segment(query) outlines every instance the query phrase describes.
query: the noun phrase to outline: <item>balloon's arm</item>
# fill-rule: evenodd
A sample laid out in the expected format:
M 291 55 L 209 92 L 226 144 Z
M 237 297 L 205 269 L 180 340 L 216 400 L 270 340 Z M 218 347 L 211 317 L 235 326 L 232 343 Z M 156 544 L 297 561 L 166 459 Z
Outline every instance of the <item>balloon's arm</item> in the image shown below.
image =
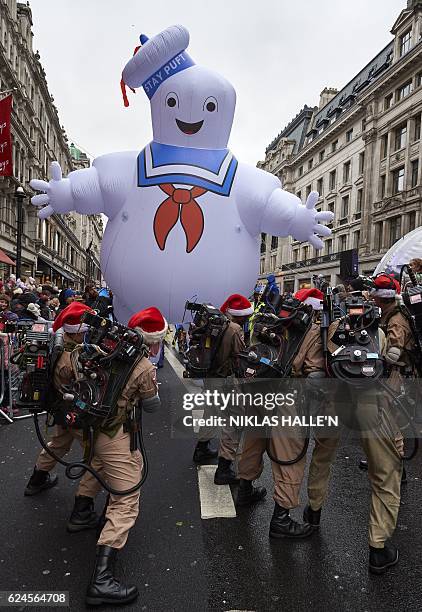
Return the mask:
M 30 182 L 31 187 L 35 190 L 43 192 L 30 199 L 33 205 L 39 207 L 38 217 L 42 219 L 48 218 L 52 213 L 63 214 L 74 211 L 84 214 L 96 214 L 104 212 L 104 204 L 100 187 L 98 174 L 95 167 L 81 169 L 70 173 L 67 177 L 63 179 L 61 168 L 58 162 L 52 162 L 50 170 L 51 178 L 49 182 L 35 179 Z
M 332 221 L 334 214 L 329 211 L 324 211 L 318 212 L 315 207 L 320 195 L 316 192 L 311 192 L 308 197 L 305 205 L 303 205 L 298 197 L 277 187 L 271 194 L 266 204 L 261 221 L 261 232 L 277 236 L 286 236 L 290 235 L 296 240 L 308 242 L 317 249 L 321 249 L 324 246 L 320 236 L 326 237 L 331 235 L 331 230 L 326 226 L 321 224 L 320 221 Z
M 32 204 L 41 208 L 38 213 L 40 219 L 48 218 L 52 213 L 63 214 L 73 211 L 83 214 L 98 214 L 102 213 L 111 218 L 121 209 L 130 188 L 130 182 L 133 171 L 133 164 L 129 154 L 118 153 L 113 155 L 106 155 L 95 159 L 91 167 L 73 171 L 66 178 L 62 178 L 62 172 L 58 162 L 51 162 L 51 178 L 49 182 L 41 180 L 32 180 L 30 184 L 33 189 L 43 193 L 32 197 Z

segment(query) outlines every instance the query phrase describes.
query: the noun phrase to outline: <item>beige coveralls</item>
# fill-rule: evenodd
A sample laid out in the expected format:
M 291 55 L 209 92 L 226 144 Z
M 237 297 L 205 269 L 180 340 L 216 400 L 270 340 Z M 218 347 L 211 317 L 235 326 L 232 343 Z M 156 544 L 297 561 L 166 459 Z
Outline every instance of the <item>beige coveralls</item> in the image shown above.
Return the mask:
M 306 456 L 293 465 L 280 465 L 272 461 L 272 469 L 274 484 L 274 499 L 282 508 L 289 509 L 297 507 L 300 502 L 299 497 L 300 487 L 303 479 L 306 460 Z M 311 372 L 324 371 L 324 361 L 319 327 L 314 323 L 305 337 L 293 363 L 292 377 L 307 377 Z M 251 481 L 259 478 L 263 469 L 263 456 L 266 449 L 267 438 L 257 438 L 253 434 L 245 433 L 241 448 L 241 454 L 238 463 L 238 474 L 239 478 Z M 304 439 L 299 436 L 295 437 L 288 437 L 284 435 L 276 436 L 274 429 L 270 444 L 271 453 L 280 459 L 289 460 L 297 456 L 303 448 Z M 287 416 L 286 410 L 282 412 Z
M 210 379 L 215 378 L 225 378 L 233 374 L 234 368 L 234 356 L 245 349 L 244 336 L 243 330 L 241 326 L 231 320 L 222 338 L 221 343 L 215 356 L 212 371 L 209 376 Z M 218 456 L 233 461 L 235 459 L 239 441 L 238 433 L 232 427 L 224 427 L 221 429 Z M 201 428 L 200 433 L 199 440 L 206 441 L 215 436 L 215 428 Z M 204 417 L 208 416 L 204 413 Z
M 383 548 L 386 540 L 392 536 L 396 525 L 400 502 L 400 494 L 402 467 L 403 438 L 389 406 L 390 402 L 380 397 L 376 390 L 352 391 L 345 386 L 344 392 L 353 394 L 356 423 L 361 431 L 361 442 L 368 461 L 368 475 L 371 485 L 372 493 L 369 520 L 369 545 L 376 548 Z M 340 436 L 340 432 L 328 438 L 317 437 L 309 470 L 308 487 L 309 502 L 312 509 L 317 510 L 321 508 L 326 497 L 331 465 L 334 460 Z M 386 341 L 384 352 L 393 344 L 403 350 L 407 345 L 409 349 L 412 342 L 410 329 L 402 314 L 392 316 L 385 329 Z M 386 382 L 393 387 L 397 382 L 398 371 L 394 371 Z M 329 329 L 329 339 L 334 335 L 336 321 Z M 381 320 L 381 329 L 388 314 L 384 311 Z M 331 342 L 330 351 L 337 347 Z M 336 411 L 333 404 L 327 408 Z
M 140 481 L 143 467 L 142 455 L 139 450 L 130 452 L 130 433 L 123 431 L 128 412 L 141 400 L 153 397 L 157 394 L 156 369 L 147 358 L 142 357 L 135 367 L 118 401 L 117 415 L 113 420 L 102 424 L 95 437 L 94 457 L 91 464 L 101 475 L 112 488 L 119 490 L 129 489 Z M 106 513 L 106 523 L 99 537 L 98 545 L 106 545 L 120 550 L 126 543 L 129 531 L 134 524 L 139 512 L 140 489 L 133 493 L 122 496 L 110 495 Z M 69 449 L 74 438 L 82 440 L 82 431 L 59 428 L 59 435 L 52 439 L 52 447 L 62 457 Z M 74 373 L 69 369 L 70 354 L 65 351 L 60 358 L 56 367 L 54 382 L 56 386 L 59 378 L 62 384 L 69 384 Z M 87 471 L 78 486 L 77 496 L 83 495 L 94 498 L 102 488 L 98 481 Z

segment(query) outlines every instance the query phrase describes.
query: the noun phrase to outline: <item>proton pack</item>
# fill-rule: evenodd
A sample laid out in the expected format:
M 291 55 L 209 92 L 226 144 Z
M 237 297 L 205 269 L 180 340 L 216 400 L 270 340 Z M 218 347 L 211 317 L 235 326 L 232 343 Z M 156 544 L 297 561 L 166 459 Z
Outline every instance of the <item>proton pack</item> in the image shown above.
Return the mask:
M 415 275 L 411 267 L 407 265 L 404 265 L 401 270 L 400 279 L 401 286 L 404 272 L 407 271 L 410 279 L 410 283 L 406 285 L 402 294 L 404 307 L 400 310 L 409 321 L 418 351 L 418 359 L 414 359 L 419 371 L 421 370 L 422 352 L 422 286 L 418 283 Z
M 283 378 L 289 375 L 295 357 L 300 348 L 306 334 L 311 327 L 313 319 L 313 311 L 312 307 L 303 303 L 290 295 L 275 295 L 269 303 L 259 312 L 254 320 L 253 335 L 258 341 L 238 355 L 236 375 L 240 378 Z
M 89 312 L 85 312 L 81 319 L 89 328 L 85 335 L 84 344 L 72 351 L 72 364 L 76 377 L 75 381 L 66 389 L 65 400 L 71 401 L 71 407 L 67 409 L 68 417 L 76 415 L 78 422 L 86 421 L 90 423 L 94 422 L 98 419 L 103 420 L 114 416 L 119 398 L 136 364 L 142 356 L 148 357 L 148 349 L 143 341 L 143 337 L 138 332 Z
M 17 406 L 35 411 L 45 410 L 49 384 L 50 356 L 51 336 L 49 333 L 47 323 L 37 323 L 27 321 L 23 322 L 18 322 L 16 331 L 19 335 L 19 350 L 11 360 L 19 366 L 21 374 L 18 390 Z
M 342 315 L 338 320 L 338 324 L 330 340 L 337 348 L 331 351 L 328 350 L 327 341 L 327 330 L 325 324 L 321 326 L 322 331 L 323 349 L 328 361 L 328 365 L 334 377 L 338 378 L 346 382 L 358 384 L 361 380 L 377 379 L 383 374 L 384 366 L 379 339 L 379 328 L 380 310 L 374 303 L 364 297 L 361 291 L 355 291 L 347 296 L 341 304 Z
M 185 353 L 185 363 L 186 361 L 184 376 L 187 378 L 205 378 L 210 375 L 214 359 L 222 340 L 224 334 L 229 324 L 229 318 L 211 304 L 199 304 L 192 302 L 186 302 L 185 309 L 194 314 L 192 323 L 190 325 L 188 333 L 189 339 L 189 347 Z

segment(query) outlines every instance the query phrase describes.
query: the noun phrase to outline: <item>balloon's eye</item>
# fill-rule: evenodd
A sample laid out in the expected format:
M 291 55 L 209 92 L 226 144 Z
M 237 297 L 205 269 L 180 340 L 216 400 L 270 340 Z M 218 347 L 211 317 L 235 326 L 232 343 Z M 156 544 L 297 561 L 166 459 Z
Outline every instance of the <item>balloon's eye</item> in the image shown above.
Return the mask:
M 216 104 L 213 102 L 211 101 L 207 103 L 206 106 L 207 111 L 212 112 L 214 112 L 216 108 Z
M 176 99 L 173 97 L 169 97 L 167 100 L 167 104 L 169 107 L 173 107 L 176 106 Z

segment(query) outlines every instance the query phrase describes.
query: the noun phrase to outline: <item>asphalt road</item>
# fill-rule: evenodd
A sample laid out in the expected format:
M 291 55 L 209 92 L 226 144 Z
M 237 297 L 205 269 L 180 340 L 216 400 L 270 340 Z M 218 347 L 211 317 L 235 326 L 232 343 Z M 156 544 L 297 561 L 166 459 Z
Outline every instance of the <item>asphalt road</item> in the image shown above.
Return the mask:
M 159 373 L 162 409 L 159 414 L 145 416 L 144 437 L 149 457 L 150 473 L 142 492 L 140 516 L 118 561 L 117 573 L 126 580 L 136 582 L 140 591 L 139 600 L 123 609 L 157 612 L 248 611 L 266 612 L 283 610 L 324 612 L 396 610 L 410 612 L 422 610 L 422 530 L 420 509 L 422 505 L 422 452 L 408 467 L 408 483 L 405 488 L 394 542 L 399 546 L 401 562 L 382 577 L 368 575 L 367 520 L 369 505 L 369 488 L 366 474 L 356 468 L 361 449 L 349 440 L 343 440 L 332 474 L 329 500 L 323 510 L 323 520 L 320 532 L 309 539 L 298 542 L 268 540 L 268 528 L 273 508 L 271 478 L 268 464 L 261 480 L 270 492 L 267 500 L 254 508 L 238 511 L 236 518 L 201 520 L 196 466 L 191 462 L 193 441 L 171 438 L 171 415 L 180 404 L 183 386 L 168 362 Z M 59 466 L 60 485 L 35 498 L 23 497 L 24 486 L 31 473 L 38 448 L 32 421 L 25 420 L 0 426 L 0 590 L 65 590 L 70 592 L 70 609 L 76 612 L 85 609 L 84 592 L 91 571 L 95 553 L 95 533 L 91 532 L 70 535 L 65 532 L 65 524 L 72 507 L 75 484 L 67 480 Z M 102 495 L 96 502 L 99 512 L 105 499 Z M 302 507 L 292 513 L 300 518 Z

